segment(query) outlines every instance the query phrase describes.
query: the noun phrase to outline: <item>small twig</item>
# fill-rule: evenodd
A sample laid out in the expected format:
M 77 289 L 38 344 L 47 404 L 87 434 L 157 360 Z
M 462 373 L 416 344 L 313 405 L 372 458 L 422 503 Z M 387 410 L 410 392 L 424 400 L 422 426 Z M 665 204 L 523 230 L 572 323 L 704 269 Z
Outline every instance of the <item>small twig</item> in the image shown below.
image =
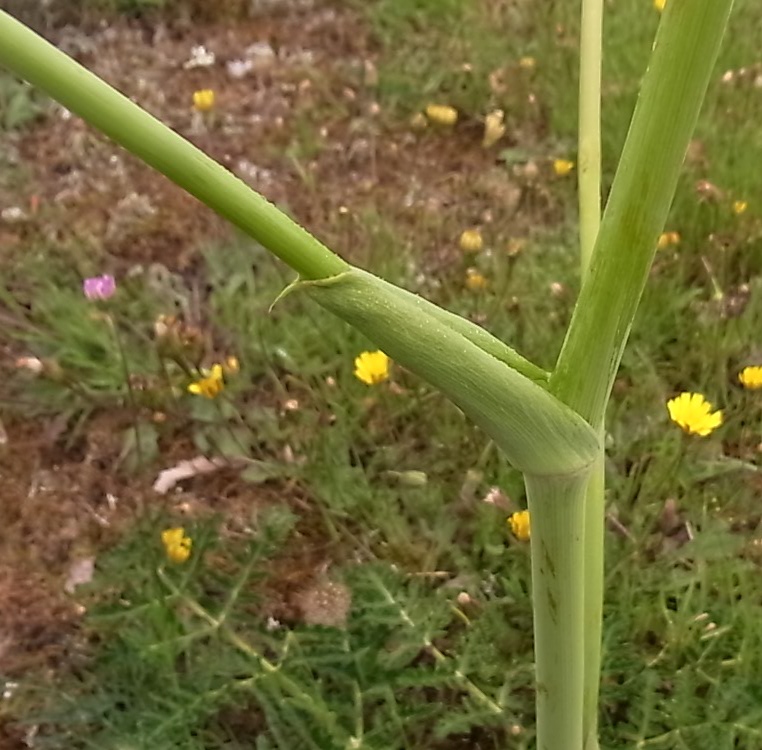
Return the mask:
M 606 513 L 606 519 L 613 530 L 619 533 L 635 544 L 635 538 L 629 530 L 619 520 L 615 515 L 610 512 Z

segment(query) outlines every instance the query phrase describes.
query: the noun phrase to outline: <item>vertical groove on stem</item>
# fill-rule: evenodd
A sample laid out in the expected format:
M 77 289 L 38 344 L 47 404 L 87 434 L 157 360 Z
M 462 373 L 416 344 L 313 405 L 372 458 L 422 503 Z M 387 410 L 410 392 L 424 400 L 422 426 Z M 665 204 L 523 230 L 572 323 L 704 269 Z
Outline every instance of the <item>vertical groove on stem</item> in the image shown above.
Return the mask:
M 599 689 L 601 676 L 601 652 L 604 587 L 605 495 L 605 450 L 603 446 L 604 429 L 601 429 L 601 446 L 599 454 L 591 470 L 586 490 L 585 509 L 584 610 L 584 681 L 583 704 L 583 737 L 585 750 L 598 750 Z
M 585 493 L 588 482 L 588 472 L 548 477 L 525 475 L 531 522 L 532 584 L 536 674 L 537 750 L 583 750 L 584 620 L 584 575 Z
M 580 256 L 581 282 L 586 279 L 600 226 L 601 208 L 601 89 L 603 10 L 603 0 L 582 0 L 580 46 L 578 178 L 579 194 Z M 603 437 L 605 428 L 601 428 L 599 453 L 591 472 L 586 492 L 585 506 L 584 601 L 584 679 L 583 702 L 583 739 L 585 750 L 597 750 L 598 714 L 604 585 L 605 452 Z

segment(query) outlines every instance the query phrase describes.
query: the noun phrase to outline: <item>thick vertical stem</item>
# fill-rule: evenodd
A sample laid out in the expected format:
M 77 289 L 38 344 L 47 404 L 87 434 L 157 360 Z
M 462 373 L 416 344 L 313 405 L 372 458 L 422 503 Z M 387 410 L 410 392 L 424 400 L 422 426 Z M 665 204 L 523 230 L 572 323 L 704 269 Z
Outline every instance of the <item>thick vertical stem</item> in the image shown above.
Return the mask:
M 601 202 L 601 91 L 603 0 L 582 0 L 580 52 L 578 173 L 579 195 L 580 254 L 581 277 L 584 284 L 600 226 Z M 602 429 L 599 454 L 592 470 L 586 492 L 585 509 L 585 550 L 584 573 L 585 629 L 583 711 L 583 736 L 585 750 L 597 750 L 598 705 L 601 661 L 604 561 L 604 530 L 605 496 L 603 431 Z
M 584 614 L 585 495 L 589 474 L 585 473 L 547 477 L 525 475 L 531 522 L 532 588 L 533 597 L 537 704 L 537 750 L 583 750 Z
M 733 0 L 695 0 L 683 2 L 674 1 L 667 4 L 604 217 L 594 236 L 593 187 L 580 176 L 581 200 L 581 228 L 584 282 L 569 331 L 551 382 L 551 389 L 597 428 L 601 429 L 610 391 L 652 260 L 658 234 L 663 228 L 683 159 L 715 61 Z M 596 726 L 600 661 L 600 633 L 603 580 L 603 452 L 593 470 L 586 501 L 585 618 L 584 750 L 597 750 Z M 587 147 L 593 123 L 582 119 L 594 110 L 581 102 L 580 150 Z M 593 47 L 593 16 L 587 7 L 583 8 L 583 41 Z M 581 96 L 592 96 L 592 86 L 586 85 L 586 75 L 593 76 L 582 51 Z M 596 243 L 590 261 L 586 260 L 590 241 Z

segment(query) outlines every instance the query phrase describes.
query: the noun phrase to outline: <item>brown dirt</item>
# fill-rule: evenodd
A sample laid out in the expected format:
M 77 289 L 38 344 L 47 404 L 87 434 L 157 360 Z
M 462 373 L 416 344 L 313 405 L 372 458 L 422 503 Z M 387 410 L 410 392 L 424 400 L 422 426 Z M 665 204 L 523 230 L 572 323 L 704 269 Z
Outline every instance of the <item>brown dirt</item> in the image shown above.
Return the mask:
M 75 560 L 113 542 L 123 519 L 134 513 L 134 504 L 127 501 L 111 510 L 108 506 L 107 494 L 113 492 L 124 498 L 127 489 L 114 477 L 96 467 L 90 454 L 78 455 L 78 450 L 67 451 L 49 441 L 50 423 L 6 423 L 10 441 L 0 456 L 0 472 L 3 477 L 3 502 L 0 506 L 0 528 L 2 532 L 0 550 L 0 600 L 3 604 L 0 621 L 0 675 L 19 676 L 26 669 L 51 665 L 66 647 L 66 640 L 80 612 L 72 598 L 64 593 L 63 586 L 69 566 Z M 101 418 L 94 420 L 92 436 L 96 436 L 104 423 Z

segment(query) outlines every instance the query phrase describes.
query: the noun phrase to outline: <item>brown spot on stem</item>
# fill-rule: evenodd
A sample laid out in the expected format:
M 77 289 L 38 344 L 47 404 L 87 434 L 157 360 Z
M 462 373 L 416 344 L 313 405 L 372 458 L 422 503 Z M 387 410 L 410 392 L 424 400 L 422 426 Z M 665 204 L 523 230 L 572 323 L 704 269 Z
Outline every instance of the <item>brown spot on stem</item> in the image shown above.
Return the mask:
M 552 559 L 547 546 L 543 540 L 542 545 L 542 550 L 543 558 L 550 572 L 551 576 L 555 577 L 556 573 L 555 566 Z
M 557 603 L 555 598 L 550 588 L 548 588 L 547 591 L 548 604 L 549 606 L 551 616 L 554 622 L 557 622 Z

